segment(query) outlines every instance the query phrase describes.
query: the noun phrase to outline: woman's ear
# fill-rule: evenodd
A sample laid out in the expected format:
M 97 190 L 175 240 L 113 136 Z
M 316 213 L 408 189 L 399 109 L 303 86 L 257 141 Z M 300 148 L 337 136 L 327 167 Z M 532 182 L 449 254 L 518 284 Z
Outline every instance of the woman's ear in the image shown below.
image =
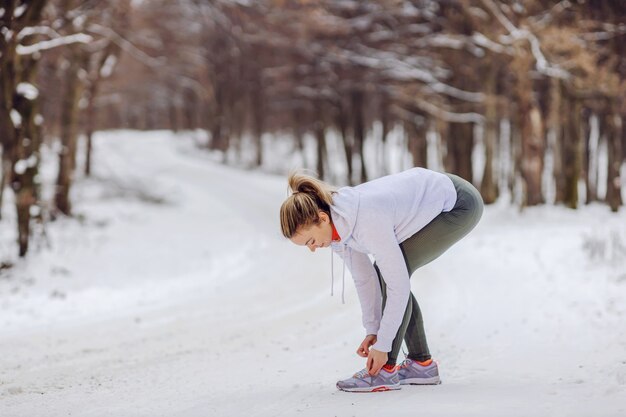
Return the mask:
M 330 221 L 330 219 L 327 213 L 323 212 L 324 211 L 319 211 L 319 217 L 321 221 L 325 223 Z

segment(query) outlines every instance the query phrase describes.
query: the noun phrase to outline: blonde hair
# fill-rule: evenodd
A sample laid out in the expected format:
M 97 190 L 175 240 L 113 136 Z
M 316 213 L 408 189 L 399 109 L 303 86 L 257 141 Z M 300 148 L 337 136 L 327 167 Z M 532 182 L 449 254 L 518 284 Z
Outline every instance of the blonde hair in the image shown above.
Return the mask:
M 330 216 L 330 205 L 333 203 L 332 196 L 335 192 L 334 188 L 320 180 L 314 177 L 296 172 L 291 172 L 288 177 L 288 182 L 289 188 L 292 193 L 283 203 L 280 209 L 280 218 L 282 233 L 286 238 L 290 238 L 295 235 L 300 227 L 307 227 L 320 222 L 319 211 L 323 211 Z

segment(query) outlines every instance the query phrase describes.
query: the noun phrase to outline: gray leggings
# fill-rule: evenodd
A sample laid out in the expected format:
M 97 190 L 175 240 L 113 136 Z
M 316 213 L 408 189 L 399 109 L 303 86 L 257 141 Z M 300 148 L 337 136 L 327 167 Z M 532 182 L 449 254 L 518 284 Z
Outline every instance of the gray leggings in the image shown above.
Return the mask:
M 483 208 L 483 202 L 479 192 L 472 184 L 455 175 L 447 174 L 451 179 L 457 191 L 457 200 L 452 210 L 448 212 L 442 212 L 421 230 L 400 244 L 410 277 L 419 268 L 436 259 L 455 243 L 469 233 L 477 224 L 482 216 Z M 408 357 L 415 360 L 424 361 L 431 358 L 426 339 L 421 311 L 413 293 L 411 293 L 402 321 L 392 345 L 392 349 L 388 354 L 388 364 L 395 364 L 404 339 L 408 349 Z M 386 303 L 386 284 L 375 262 L 374 264 L 381 286 L 383 301 L 382 305 L 384 310 Z

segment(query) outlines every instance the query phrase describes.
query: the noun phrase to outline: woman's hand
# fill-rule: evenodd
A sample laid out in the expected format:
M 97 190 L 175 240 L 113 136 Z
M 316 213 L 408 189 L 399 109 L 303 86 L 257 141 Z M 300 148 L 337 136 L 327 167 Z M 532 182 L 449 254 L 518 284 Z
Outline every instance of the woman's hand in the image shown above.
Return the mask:
M 388 353 L 386 352 L 379 351 L 375 349 L 370 349 L 367 361 L 367 368 L 370 375 L 377 375 L 382 367 L 387 363 L 388 357 Z
M 369 347 L 374 344 L 377 340 L 377 336 L 375 335 L 367 335 L 356 351 L 357 355 L 366 358 L 369 356 Z

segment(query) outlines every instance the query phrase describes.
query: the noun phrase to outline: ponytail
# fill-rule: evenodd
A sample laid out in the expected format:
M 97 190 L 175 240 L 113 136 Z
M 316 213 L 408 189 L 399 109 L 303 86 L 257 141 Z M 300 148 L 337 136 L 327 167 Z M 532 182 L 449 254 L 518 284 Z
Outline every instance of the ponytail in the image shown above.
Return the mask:
M 288 177 L 288 182 L 289 188 L 292 193 L 283 203 L 280 210 L 280 216 L 282 233 L 286 238 L 290 238 L 295 235 L 300 227 L 307 227 L 320 222 L 319 211 L 323 211 L 330 216 L 330 206 L 333 202 L 332 195 L 336 192 L 331 186 L 311 176 L 292 172 Z

